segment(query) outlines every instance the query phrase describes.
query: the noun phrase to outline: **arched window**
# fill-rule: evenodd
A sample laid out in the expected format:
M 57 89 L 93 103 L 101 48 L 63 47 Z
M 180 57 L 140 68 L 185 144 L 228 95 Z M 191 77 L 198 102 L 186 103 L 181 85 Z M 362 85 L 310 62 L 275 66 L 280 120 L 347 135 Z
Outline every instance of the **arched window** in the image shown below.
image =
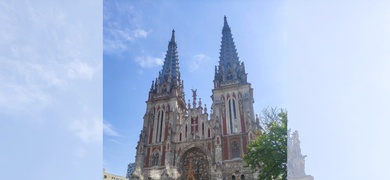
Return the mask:
M 159 160 L 159 154 L 160 153 L 156 152 L 151 156 L 151 167 L 154 166 L 158 166 Z
M 159 141 L 157 142 L 161 142 L 163 128 L 164 114 L 162 110 L 161 112 L 162 114 L 160 123 L 159 136 Z
M 233 174 L 232 176 L 232 180 L 235 180 L 235 176 Z
M 164 120 L 164 111 L 162 110 L 161 109 L 158 113 L 156 126 L 155 141 L 157 143 L 161 142 L 163 128 L 164 122 L 163 124 Z
M 208 136 L 210 139 L 210 128 L 208 128 Z
M 233 141 L 231 145 L 232 160 L 234 158 L 239 158 L 240 156 L 240 149 L 239 145 L 237 141 Z
M 229 120 L 230 130 L 231 135 L 233 133 L 237 133 L 239 130 L 237 118 L 236 103 L 235 99 L 234 98 L 230 98 L 228 101 Z
M 241 178 L 241 180 L 245 180 L 245 177 L 242 173 Z
M 179 142 L 180 141 L 182 141 L 182 133 L 180 132 Z

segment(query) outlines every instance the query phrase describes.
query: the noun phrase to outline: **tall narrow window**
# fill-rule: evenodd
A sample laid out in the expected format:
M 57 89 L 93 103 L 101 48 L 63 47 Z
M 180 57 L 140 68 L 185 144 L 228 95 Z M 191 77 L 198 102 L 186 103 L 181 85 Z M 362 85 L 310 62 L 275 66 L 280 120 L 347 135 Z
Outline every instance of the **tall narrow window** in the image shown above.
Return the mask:
M 158 134 L 159 128 L 160 122 L 159 124 L 161 113 L 161 111 L 158 112 L 156 127 L 155 133 L 156 131 L 155 136 L 155 142 L 158 142 Z
M 163 128 L 162 130 L 163 125 L 164 115 L 163 111 L 161 111 L 161 115 L 162 113 L 161 118 L 160 124 L 159 135 L 159 141 L 157 142 L 161 142 L 162 134 Z
M 204 136 L 204 123 L 202 121 L 202 136 Z
M 239 131 L 239 127 L 237 117 L 238 116 L 236 107 L 236 103 L 234 98 L 230 98 L 228 101 L 229 120 L 228 120 L 230 127 L 230 134 L 235 133 Z
M 210 139 L 210 128 L 208 128 L 208 136 Z
M 162 135 L 164 122 L 164 114 L 163 110 L 161 110 L 158 112 L 157 121 L 156 128 L 155 133 L 156 131 L 155 138 L 155 142 L 157 143 L 161 142 Z
M 233 108 L 234 120 L 234 132 L 238 132 L 238 128 L 237 121 L 236 110 L 235 101 L 236 100 L 232 99 Z
M 232 159 L 235 158 L 239 158 L 240 156 L 240 150 L 239 145 L 237 141 L 233 141 L 231 145 Z
M 231 100 L 231 98 L 228 102 L 229 114 L 229 118 L 230 128 L 230 132 L 233 133 L 233 128 L 232 115 Z
M 186 124 L 185 131 L 185 138 L 187 138 L 187 126 Z
M 159 158 L 159 154 L 160 153 L 156 152 L 151 156 L 151 167 L 154 166 L 158 166 Z
M 182 141 L 182 133 L 180 132 L 179 142 L 180 141 Z

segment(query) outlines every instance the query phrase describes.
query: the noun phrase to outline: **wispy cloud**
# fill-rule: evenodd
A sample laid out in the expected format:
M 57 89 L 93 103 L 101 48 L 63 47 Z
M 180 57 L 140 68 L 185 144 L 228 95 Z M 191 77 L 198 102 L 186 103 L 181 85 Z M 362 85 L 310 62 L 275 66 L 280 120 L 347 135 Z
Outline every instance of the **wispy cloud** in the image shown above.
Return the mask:
M 133 33 L 134 37 L 137 38 L 146 38 L 151 31 L 148 31 L 148 32 L 143 29 L 139 28 L 133 31 Z
M 99 41 L 97 37 L 101 36 L 98 29 L 95 33 L 87 32 L 84 22 L 88 21 L 89 25 L 95 25 L 86 17 L 79 17 L 74 22 L 74 15 L 63 10 L 62 7 L 54 5 L 49 8 L 42 8 L 35 4 L 28 3 L 18 8 L 18 4 L 4 2 L 0 4 L 0 11 L 3 12 L 0 17 L 3 23 L 7 24 L 0 32 L 0 115 L 5 114 L 12 116 L 19 116 L 23 115 L 32 116 L 39 114 L 49 107 L 53 109 L 53 103 L 58 99 L 53 96 L 65 95 L 66 90 L 73 89 L 79 80 L 87 80 L 86 84 L 99 81 L 92 81 L 101 67 L 100 55 L 90 49 L 96 50 L 94 43 L 90 46 L 91 42 Z
M 88 174 L 101 167 L 102 122 L 101 112 L 102 104 L 102 37 L 102 27 L 101 23 L 102 11 L 102 3 L 90 1 L 77 2 L 62 1 L 50 2 L 23 0 L 21 1 L 0 1 L 0 20 L 3 25 L 0 29 L 0 102 L 1 140 L 3 147 L 15 147 L 10 150 L 6 150 L 0 158 L 7 162 L 12 174 L 12 167 L 17 167 L 17 162 L 11 160 L 16 158 L 23 159 L 25 164 L 35 164 L 34 170 L 26 168 L 25 172 L 32 179 L 43 179 L 40 170 L 45 170 L 48 178 L 65 168 L 71 172 L 57 179 L 68 179 L 75 174 L 81 179 L 97 179 Z M 55 166 L 46 166 L 52 162 L 54 155 L 61 163 Z M 20 153 L 19 149 L 27 145 L 29 153 Z M 95 159 L 95 165 L 88 164 L 89 159 Z M 28 142 L 22 143 L 17 139 L 25 139 L 28 138 Z M 1 179 L 9 179 L 7 175 Z
M 88 80 L 92 78 L 95 72 L 95 69 L 86 63 L 84 62 L 78 61 L 77 61 L 67 64 L 67 74 L 68 78 L 73 79 L 86 79 Z
M 198 54 L 194 56 L 193 57 L 190 62 L 188 67 L 190 72 L 193 72 L 200 68 L 203 65 L 201 64 L 207 63 L 210 59 L 211 58 L 201 53 Z
M 116 140 L 112 139 L 108 140 L 110 141 L 117 144 L 122 145 L 124 144 Z
M 143 68 L 152 68 L 157 66 L 161 66 L 163 64 L 163 60 L 162 58 L 158 58 L 149 56 L 140 56 L 142 57 L 138 57 L 134 60 Z
M 115 130 L 113 126 L 113 125 L 106 121 L 103 121 L 103 131 L 104 135 L 118 137 L 120 136 L 118 132 L 116 131 Z
M 95 119 L 86 119 L 76 120 L 71 123 L 69 128 L 73 131 L 78 138 L 85 143 L 98 143 L 102 141 L 102 123 L 101 119 L 97 118 L 93 118 Z
M 107 53 L 116 52 L 120 50 L 124 50 L 127 48 L 128 44 L 134 41 L 138 38 L 146 38 L 153 30 L 145 30 L 142 26 L 142 16 L 141 12 L 133 7 L 130 3 L 126 2 L 117 1 L 113 0 L 114 1 L 104 1 L 103 4 L 104 8 L 103 23 L 103 40 L 104 52 Z

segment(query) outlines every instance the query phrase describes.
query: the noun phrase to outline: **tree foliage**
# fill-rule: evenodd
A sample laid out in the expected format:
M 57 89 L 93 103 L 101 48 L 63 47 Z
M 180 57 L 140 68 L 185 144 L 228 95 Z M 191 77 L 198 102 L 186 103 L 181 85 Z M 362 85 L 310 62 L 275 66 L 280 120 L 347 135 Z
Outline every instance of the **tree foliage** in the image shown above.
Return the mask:
M 128 166 L 127 170 L 126 177 L 127 178 L 130 180 L 132 179 L 132 173 L 134 172 L 135 164 L 136 163 L 129 163 Z
M 269 108 L 262 111 L 261 122 L 263 132 L 262 134 L 258 133 L 254 141 L 250 142 L 247 147 L 249 153 L 243 157 L 247 165 L 254 171 L 259 172 L 258 179 L 264 180 L 281 179 L 287 179 L 287 113 L 284 109 Z

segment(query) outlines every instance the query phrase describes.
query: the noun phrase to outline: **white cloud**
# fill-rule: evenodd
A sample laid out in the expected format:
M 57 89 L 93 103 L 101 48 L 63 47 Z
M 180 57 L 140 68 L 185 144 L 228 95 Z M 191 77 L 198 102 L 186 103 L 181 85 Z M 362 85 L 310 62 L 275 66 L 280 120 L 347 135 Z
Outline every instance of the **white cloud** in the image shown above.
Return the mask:
M 133 34 L 135 38 L 146 38 L 151 31 L 148 32 L 143 29 L 139 28 L 135 29 L 137 30 L 134 30 Z
M 116 140 L 112 139 L 108 140 L 110 141 L 117 144 L 122 145 L 124 144 Z
M 142 26 L 142 16 L 141 12 L 134 8 L 131 4 L 115 1 L 104 1 L 104 7 L 103 32 L 103 48 L 105 53 L 116 52 L 120 50 L 124 50 L 127 48 L 128 44 L 134 41 L 138 38 L 145 38 L 152 32 L 151 30 L 147 31 Z
M 67 67 L 67 74 L 69 78 L 74 79 L 90 79 L 93 77 L 95 69 L 86 63 L 84 62 L 71 62 L 73 63 L 69 63 Z
M 13 116 L 20 116 L 24 114 L 28 116 L 35 116 L 43 113 L 47 108 L 54 108 L 55 103 L 60 98 L 53 98 L 57 96 L 64 97 L 69 90 L 79 86 L 75 80 L 88 80 L 86 84 L 93 83 L 98 84 L 99 80 L 93 81 L 89 81 L 98 74 L 97 72 L 101 67 L 100 53 L 95 50 L 102 46 L 96 44 L 102 40 L 96 37 L 101 36 L 99 29 L 91 32 L 85 30 L 91 25 L 95 27 L 92 21 L 86 17 L 78 17 L 70 12 L 66 11 L 61 6 L 53 5 L 48 8 L 33 4 L 28 3 L 24 6 L 19 7 L 17 3 L 16 4 L 3 2 L 0 6 L 1 13 L 0 18 L 6 25 L 0 31 L 0 115 L 5 114 Z
M 25 172 L 31 179 L 44 179 L 60 172 L 66 167 L 71 172 L 57 179 L 68 179 L 76 174 L 81 179 L 95 179 L 100 176 L 90 177 L 92 173 L 85 173 L 101 170 L 101 158 L 102 120 L 101 116 L 102 100 L 102 70 L 102 27 L 101 23 L 102 13 L 102 4 L 90 1 L 76 2 L 62 1 L 50 2 L 23 0 L 24 1 L 0 1 L 0 22 L 5 25 L 0 28 L 0 120 L 2 124 L 1 137 L 5 137 L 7 141 L 1 141 L 4 147 L 16 147 L 5 153 L 9 168 L 5 171 L 15 174 L 12 167 L 17 167 L 17 162 L 13 162 L 12 159 L 25 159 L 24 164 L 34 164 L 34 170 L 27 168 Z M 16 149 L 23 149 L 23 145 L 29 146 L 29 153 L 21 153 Z M 54 158 L 62 163 L 55 166 L 47 166 L 44 164 L 51 164 Z M 45 177 L 40 173 L 40 169 L 46 171 Z M 1 179 L 9 179 L 7 175 Z M 11 130 L 4 132 L 3 128 Z M 94 158 L 94 164 L 89 163 Z
M 194 72 L 195 71 L 203 64 L 209 61 L 210 59 L 211 58 L 201 53 L 199 54 L 198 54 L 194 56 L 193 57 L 189 64 L 189 68 L 188 66 L 190 72 Z
M 92 118 L 94 119 L 86 119 L 76 120 L 71 123 L 69 127 L 75 134 L 78 138 L 85 143 L 97 143 L 102 141 L 102 123 L 101 119 L 97 118 Z
M 74 80 L 82 80 L 90 82 L 95 75 L 97 71 L 101 69 L 101 65 L 94 66 L 90 63 L 77 61 L 71 62 L 52 61 L 32 62 L 22 59 L 14 58 L 0 57 L 0 86 L 2 87 L 0 90 L 0 114 L 12 114 L 17 115 L 25 113 L 31 115 L 38 114 L 45 109 L 53 105 L 54 96 L 66 91 L 63 90 L 71 89 L 77 84 Z
M 142 67 L 145 68 L 153 68 L 151 67 L 161 66 L 163 63 L 163 59 L 149 56 L 140 56 L 142 57 L 138 57 L 134 60 Z
M 103 131 L 104 135 L 118 137 L 120 136 L 118 132 L 114 130 L 113 125 L 106 121 L 103 121 Z

